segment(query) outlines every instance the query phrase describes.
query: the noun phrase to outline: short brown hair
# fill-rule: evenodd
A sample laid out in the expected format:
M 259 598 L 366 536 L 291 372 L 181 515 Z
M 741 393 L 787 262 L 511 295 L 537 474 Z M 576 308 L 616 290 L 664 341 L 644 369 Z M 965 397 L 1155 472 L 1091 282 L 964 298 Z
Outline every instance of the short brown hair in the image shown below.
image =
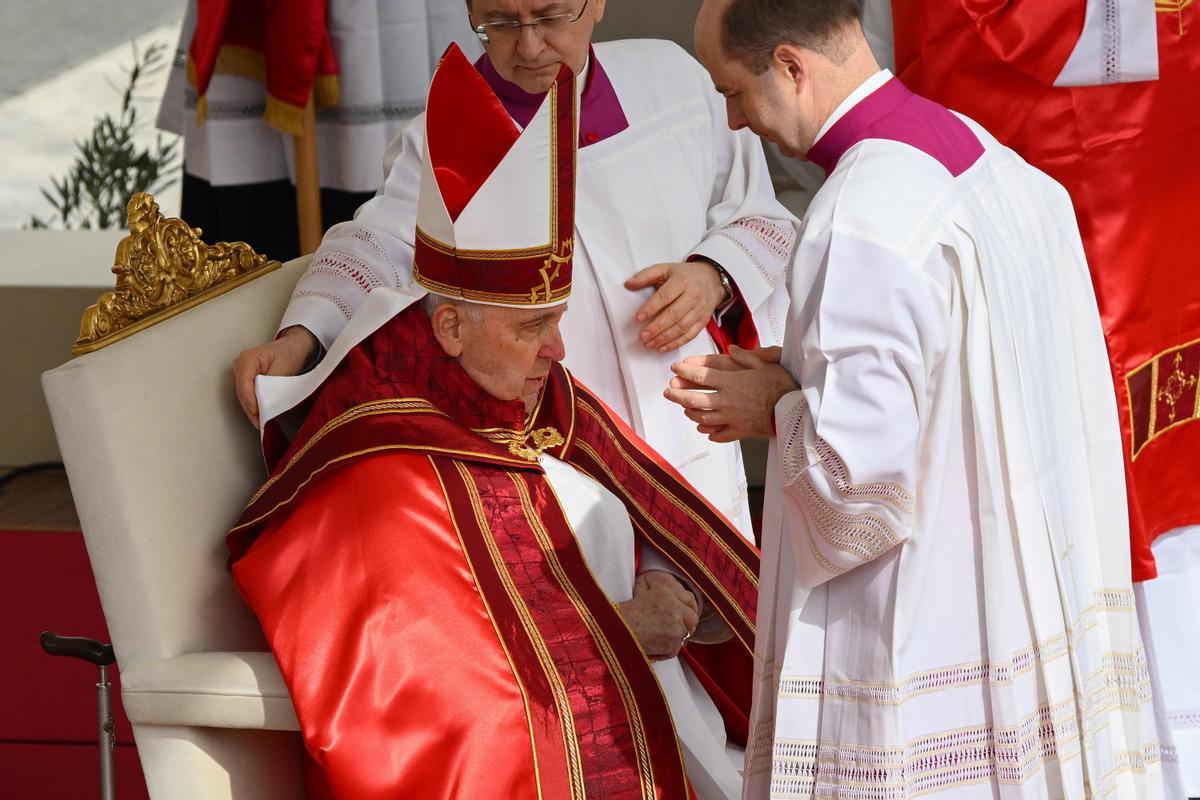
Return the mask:
M 791 43 L 821 54 L 840 62 L 838 34 L 847 23 L 860 21 L 861 15 L 859 0 L 732 0 L 725 12 L 722 29 L 722 46 L 728 55 L 743 62 L 756 75 L 766 71 L 775 48 L 780 44 Z

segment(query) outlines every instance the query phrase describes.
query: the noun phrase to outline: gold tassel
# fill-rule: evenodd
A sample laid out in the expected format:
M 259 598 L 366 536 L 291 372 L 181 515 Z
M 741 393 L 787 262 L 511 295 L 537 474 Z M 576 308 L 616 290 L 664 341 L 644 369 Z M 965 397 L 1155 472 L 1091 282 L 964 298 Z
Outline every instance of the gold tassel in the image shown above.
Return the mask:
M 266 83 L 266 65 L 264 55 L 252 49 L 234 46 L 226 45 L 221 47 L 214 68 L 214 73 L 231 74 Z
M 267 99 L 266 109 L 263 120 L 271 127 L 279 131 L 295 135 L 304 135 L 304 129 L 303 118 L 304 108 L 291 104 L 269 95 Z
M 314 81 L 313 88 L 315 106 L 318 110 L 336 105 L 340 99 L 340 83 L 337 75 L 317 75 Z

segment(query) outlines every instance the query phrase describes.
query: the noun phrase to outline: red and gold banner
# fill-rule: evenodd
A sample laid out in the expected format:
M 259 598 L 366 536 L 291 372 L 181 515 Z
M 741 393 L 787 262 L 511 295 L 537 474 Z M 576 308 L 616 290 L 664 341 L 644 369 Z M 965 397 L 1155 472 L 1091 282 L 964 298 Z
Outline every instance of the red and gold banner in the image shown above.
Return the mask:
M 202 123 L 207 115 L 206 95 L 213 73 L 234 74 L 265 83 L 268 97 L 264 121 L 278 130 L 293 134 L 303 134 L 302 114 L 311 94 L 317 110 L 338 102 L 338 70 L 326 19 L 327 0 L 289 0 L 283 3 L 266 0 L 198 0 L 196 7 L 196 27 L 188 52 L 188 78 L 199 94 L 197 118 Z
M 1200 522 L 1200 481 L 1195 480 L 1200 434 L 1195 405 L 1196 354 L 1200 331 L 1200 162 L 1191 151 L 1200 137 L 1200 3 L 1157 2 L 1159 80 L 1078 87 L 1052 86 L 1080 35 L 1084 2 L 1016 3 L 989 0 L 970 3 L 893 0 L 898 76 L 913 90 L 979 121 L 999 139 L 1066 187 L 1074 202 L 1109 351 L 1125 448 L 1134 580 L 1156 576 L 1151 541 L 1172 528 Z

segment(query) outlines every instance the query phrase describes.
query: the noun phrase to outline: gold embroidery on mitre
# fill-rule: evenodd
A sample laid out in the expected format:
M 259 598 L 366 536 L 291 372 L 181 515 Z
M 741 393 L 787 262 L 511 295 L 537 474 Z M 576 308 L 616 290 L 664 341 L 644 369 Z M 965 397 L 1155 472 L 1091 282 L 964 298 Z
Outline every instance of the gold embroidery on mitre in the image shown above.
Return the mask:
M 532 431 L 519 441 L 511 441 L 507 447 L 512 454 L 532 462 L 536 462 L 544 450 L 564 444 L 565 440 L 555 427 L 546 427 Z M 526 443 L 532 438 L 532 445 Z
M 557 279 L 561 271 L 562 265 L 570 263 L 573 256 L 573 237 L 560 241 L 556 252 L 552 252 L 539 269 L 539 273 L 542 279 L 542 284 L 533 286 L 530 292 L 530 303 L 535 304 L 539 302 L 538 294 L 540 290 L 543 294 L 541 302 L 550 302 L 556 294 L 552 289 L 552 282 Z

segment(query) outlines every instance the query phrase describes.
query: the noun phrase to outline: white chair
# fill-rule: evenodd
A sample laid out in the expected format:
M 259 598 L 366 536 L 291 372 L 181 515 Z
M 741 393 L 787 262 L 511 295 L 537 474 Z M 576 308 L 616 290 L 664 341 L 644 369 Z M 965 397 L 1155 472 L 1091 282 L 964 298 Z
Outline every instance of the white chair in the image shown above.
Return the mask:
M 294 709 L 256 620 L 238 594 L 225 564 L 224 534 L 265 475 L 255 433 L 242 414 L 233 394 L 231 363 L 241 348 L 269 339 L 307 259 L 282 265 L 254 255 L 245 245 L 204 246 L 192 230 L 178 220 L 164 220 L 150 197 L 142 194 L 130 202 L 131 235 L 118 247 L 118 289 L 85 314 L 80 345 L 90 351 L 43 375 L 43 384 L 120 669 L 124 706 L 132 726 L 152 799 L 302 798 L 302 750 Z

